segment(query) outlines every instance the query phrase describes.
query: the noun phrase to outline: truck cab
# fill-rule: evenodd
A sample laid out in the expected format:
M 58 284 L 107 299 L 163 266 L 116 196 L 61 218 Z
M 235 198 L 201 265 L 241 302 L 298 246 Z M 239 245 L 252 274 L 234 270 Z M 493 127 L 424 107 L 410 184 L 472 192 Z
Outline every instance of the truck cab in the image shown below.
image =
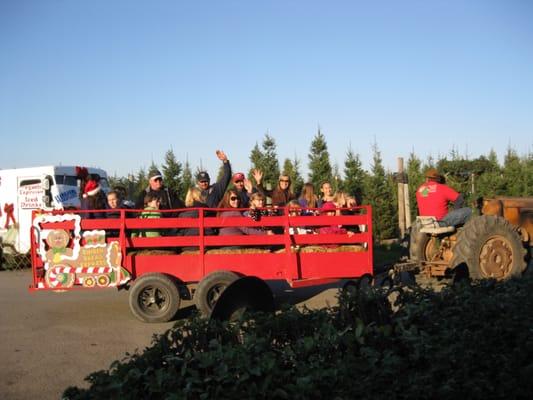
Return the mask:
M 0 170 L 0 234 L 1 246 L 5 252 L 27 253 L 30 247 L 29 231 L 31 226 L 31 215 L 33 210 L 64 210 L 80 208 L 80 193 L 81 177 L 77 174 L 81 167 L 71 166 L 43 166 L 37 167 Z M 106 193 L 109 189 L 106 170 L 90 167 L 85 170 L 90 174 L 97 174 L 100 178 L 100 184 Z

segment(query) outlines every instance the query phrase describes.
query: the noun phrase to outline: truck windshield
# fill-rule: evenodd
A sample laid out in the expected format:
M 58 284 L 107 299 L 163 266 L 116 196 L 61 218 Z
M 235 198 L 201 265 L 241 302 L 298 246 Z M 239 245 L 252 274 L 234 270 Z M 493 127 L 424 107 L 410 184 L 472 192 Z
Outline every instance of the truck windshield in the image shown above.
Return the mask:
M 55 183 L 59 185 L 77 186 L 77 179 L 79 179 L 75 176 L 59 175 L 55 175 Z

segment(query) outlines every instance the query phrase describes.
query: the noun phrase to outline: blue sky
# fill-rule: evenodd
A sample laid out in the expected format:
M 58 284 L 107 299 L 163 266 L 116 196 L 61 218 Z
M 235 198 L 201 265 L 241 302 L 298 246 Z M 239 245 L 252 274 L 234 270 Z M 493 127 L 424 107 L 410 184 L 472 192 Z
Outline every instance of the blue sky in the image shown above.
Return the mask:
M 201 164 L 215 174 L 219 164 L 214 150 L 224 148 L 236 170 L 248 170 L 250 149 L 268 132 L 277 140 L 279 159 L 298 157 L 307 171 L 309 145 L 319 126 L 326 137 L 331 157 L 342 168 L 348 146 L 360 155 L 365 168 L 369 168 L 372 144 L 376 141 L 387 168 L 396 169 L 396 157 L 407 157 L 413 149 L 421 158 L 445 156 L 453 149 L 472 158 L 495 149 L 501 157 L 510 144 L 523 156 L 533 149 L 533 2 L 527 0 L 321 1 L 46 1 L 2 0 L 0 10 L 0 169 L 61 163 L 99 166 L 120 177 L 163 160 L 164 154 L 171 147 L 181 162 L 188 158 L 193 168 Z

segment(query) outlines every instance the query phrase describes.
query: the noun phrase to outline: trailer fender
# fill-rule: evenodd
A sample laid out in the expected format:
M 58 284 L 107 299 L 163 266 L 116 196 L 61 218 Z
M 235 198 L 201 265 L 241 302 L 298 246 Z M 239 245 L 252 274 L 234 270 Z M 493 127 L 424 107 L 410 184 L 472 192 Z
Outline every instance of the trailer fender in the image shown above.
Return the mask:
M 247 276 L 238 279 L 229 285 L 224 291 L 216 303 L 210 315 L 211 320 L 226 321 L 236 319 L 245 311 L 274 312 L 275 308 L 274 297 L 272 292 L 268 285 L 261 279 L 251 276 Z

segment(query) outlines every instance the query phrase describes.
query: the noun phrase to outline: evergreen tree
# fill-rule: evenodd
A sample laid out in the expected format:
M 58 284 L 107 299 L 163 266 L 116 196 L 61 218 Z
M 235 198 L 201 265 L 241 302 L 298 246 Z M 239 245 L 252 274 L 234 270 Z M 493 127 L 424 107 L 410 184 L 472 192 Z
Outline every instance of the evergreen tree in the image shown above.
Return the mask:
M 366 178 L 366 173 L 363 169 L 359 154 L 355 154 L 350 146 L 346 155 L 346 159 L 344 165 L 344 179 L 342 187 L 342 190 L 356 198 L 358 204 L 362 204 L 364 183 Z
M 274 188 L 277 183 L 280 175 L 279 164 L 277 157 L 276 148 L 276 144 L 274 138 L 267 133 L 263 141 L 262 146 L 263 150 L 262 165 L 263 179 L 263 183 L 270 183 Z
M 250 154 L 250 159 L 252 166 L 248 175 L 252 182 L 256 183 L 252 178 L 252 173 L 253 169 L 260 169 L 263 173 L 262 183 L 266 187 L 274 187 L 277 183 L 280 174 L 278 161 L 276 151 L 276 144 L 274 139 L 267 133 L 264 138 L 262 144 L 262 151 L 257 143 L 256 143 Z
M 421 161 L 416 155 L 413 150 L 412 151 L 407 162 L 407 176 L 409 192 L 409 197 L 411 216 L 413 221 L 416 215 L 418 215 L 418 210 L 416 198 L 416 192 L 419 186 L 423 183 L 425 179 L 421 169 L 422 165 Z
M 343 185 L 343 181 L 340 172 L 339 167 L 337 163 L 334 163 L 332 171 L 332 179 L 331 184 L 334 191 L 335 192 L 339 191 Z
M 184 165 L 182 177 L 182 186 L 181 193 L 184 193 L 183 197 L 184 199 L 186 194 L 189 189 L 190 188 L 194 186 L 194 183 L 191 168 L 187 157 Z
M 169 149 L 165 155 L 165 164 L 163 164 L 162 169 L 165 186 L 172 190 L 176 192 L 179 197 L 183 198 L 184 194 L 182 191 L 182 182 L 181 177 L 182 171 L 182 167 L 181 163 L 177 160 L 174 153 L 172 149 Z
M 487 158 L 487 166 L 484 172 L 475 176 L 475 182 L 476 198 L 485 197 L 493 197 L 504 192 L 503 186 L 504 184 L 502 177 L 501 168 L 498 162 L 497 156 L 495 151 L 492 148 Z
M 504 160 L 503 173 L 504 181 L 505 195 L 510 196 L 521 196 L 529 190 L 524 187 L 526 180 L 523 174 L 522 164 L 520 158 L 515 150 L 510 147 L 508 147 Z
M 255 146 L 253 148 L 249 157 L 251 163 L 251 167 L 249 173 L 249 179 L 252 179 L 252 171 L 255 169 L 261 169 L 263 156 L 258 143 L 256 142 Z
M 373 209 L 374 237 L 379 241 L 385 239 L 389 239 L 397 236 L 398 231 L 397 222 L 397 192 L 395 189 L 395 184 L 390 173 L 387 174 L 383 166 L 380 152 L 376 143 L 373 146 L 373 162 L 371 168 L 371 173 L 366 182 L 365 192 L 366 203 L 371 205 Z
M 533 196 L 533 152 L 530 151 L 526 157 L 524 159 L 524 165 L 525 187 L 525 192 L 522 194 L 525 196 Z
M 135 178 L 134 179 L 134 188 L 133 199 L 137 199 L 141 192 L 145 190 L 148 186 L 148 180 L 147 175 L 145 170 L 142 166 L 138 172 Z
M 329 158 L 329 154 L 326 141 L 324 136 L 319 129 L 312 142 L 311 143 L 309 155 L 309 168 L 310 172 L 309 177 L 310 182 L 314 185 L 316 191 L 318 192 L 321 184 L 326 181 L 332 183 L 332 170 Z

